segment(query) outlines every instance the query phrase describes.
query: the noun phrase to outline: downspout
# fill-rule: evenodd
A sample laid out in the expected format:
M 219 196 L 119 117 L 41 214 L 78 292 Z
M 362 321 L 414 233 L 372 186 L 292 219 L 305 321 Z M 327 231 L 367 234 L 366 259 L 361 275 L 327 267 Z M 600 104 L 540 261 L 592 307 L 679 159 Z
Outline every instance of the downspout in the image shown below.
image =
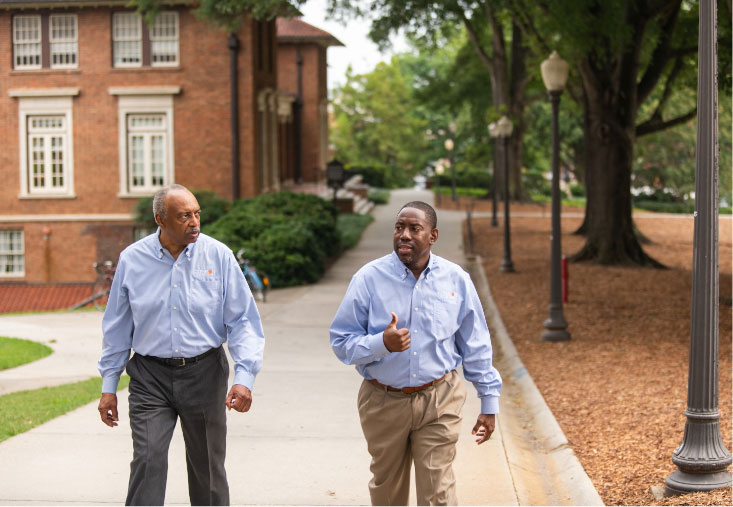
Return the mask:
M 298 91 L 294 109 L 295 143 L 295 179 L 296 183 L 302 183 L 303 178 L 302 165 L 302 125 L 303 91 L 302 74 L 303 58 L 300 50 L 300 46 L 296 46 L 297 81 Z
M 238 54 L 239 42 L 236 34 L 231 33 L 228 38 L 228 47 L 230 51 L 230 91 L 231 95 L 230 106 L 231 123 L 232 153 L 232 195 L 233 201 L 237 201 L 240 197 L 240 184 L 239 121 L 238 80 Z

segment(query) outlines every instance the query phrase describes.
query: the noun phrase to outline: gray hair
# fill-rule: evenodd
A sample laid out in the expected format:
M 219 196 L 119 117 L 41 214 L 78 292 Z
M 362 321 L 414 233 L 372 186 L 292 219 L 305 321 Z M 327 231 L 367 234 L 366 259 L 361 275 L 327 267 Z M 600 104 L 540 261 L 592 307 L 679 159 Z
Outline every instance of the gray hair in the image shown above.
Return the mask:
M 153 199 L 153 205 L 152 203 L 154 217 L 159 215 L 162 219 L 166 218 L 165 198 L 170 191 L 175 190 L 182 190 L 189 191 L 185 186 L 178 184 L 172 184 L 162 188 L 155 193 Z

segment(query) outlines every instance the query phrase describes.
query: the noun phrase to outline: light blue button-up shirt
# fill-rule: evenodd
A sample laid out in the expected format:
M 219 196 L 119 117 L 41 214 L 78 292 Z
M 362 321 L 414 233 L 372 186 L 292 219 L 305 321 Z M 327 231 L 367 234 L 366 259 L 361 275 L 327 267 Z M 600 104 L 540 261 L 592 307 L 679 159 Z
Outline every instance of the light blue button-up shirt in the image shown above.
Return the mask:
M 492 349 L 489 332 L 478 295 L 468 274 L 457 265 L 431 253 L 427 267 L 417 279 L 400 260 L 395 252 L 366 264 L 354 275 L 330 328 L 331 345 L 337 357 L 346 364 L 354 364 L 362 376 L 396 388 L 421 386 L 441 377 L 462 364 L 465 378 L 474 384 L 481 402 L 481 414 L 496 414 L 499 410 L 498 400 L 501 390 L 501 377 L 492 363 Z M 394 353 L 388 351 L 383 340 L 384 330 L 390 322 L 392 311 L 398 316 L 397 328 L 409 328 L 411 343 L 407 350 Z
M 159 229 L 156 233 L 142 239 L 126 248 L 120 255 L 103 320 L 103 346 L 98 368 L 103 380 L 102 393 L 114 393 L 132 350 L 139 354 L 165 358 L 178 357 L 191 358 L 222 345 L 228 338 L 228 348 L 234 363 L 234 384 L 240 384 L 252 389 L 255 377 L 261 368 L 264 345 L 264 335 L 259 314 L 250 290 L 231 250 L 226 245 L 201 233 L 197 241 L 188 245 L 176 259 L 160 244 Z

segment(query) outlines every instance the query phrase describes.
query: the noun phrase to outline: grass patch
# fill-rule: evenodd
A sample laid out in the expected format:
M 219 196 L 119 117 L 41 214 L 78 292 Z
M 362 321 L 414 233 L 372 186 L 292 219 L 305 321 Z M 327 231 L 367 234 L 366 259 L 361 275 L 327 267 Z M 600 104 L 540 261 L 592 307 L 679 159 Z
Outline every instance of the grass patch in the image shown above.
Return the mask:
M 102 378 L 91 378 L 87 380 L 51 387 L 15 392 L 0 396 L 0 442 L 24 432 L 99 398 L 101 394 Z M 123 375 L 120 380 L 118 390 L 126 388 L 129 383 L 128 375 Z
M 374 220 L 371 215 L 349 214 L 339 214 L 337 220 L 337 229 L 340 240 L 340 247 L 342 251 L 351 248 L 357 244 L 365 228 Z
M 15 367 L 38 360 L 51 354 L 53 350 L 45 345 L 34 341 L 16 338 L 4 337 L 0 337 L 0 370 L 3 370 Z
M 368 200 L 378 205 L 382 204 L 386 204 L 389 202 L 390 194 L 390 189 L 373 187 L 368 190 Z
M 585 207 L 586 203 L 586 198 L 584 197 L 571 198 L 573 199 L 564 198 L 563 197 L 561 201 L 563 206 L 578 207 Z M 552 197 L 541 194 L 531 194 L 532 201 L 539 203 L 552 203 Z
M 488 196 L 488 191 L 486 188 L 474 187 L 456 187 L 456 195 L 460 196 L 464 196 L 480 198 Z M 440 191 L 441 195 L 452 195 L 452 189 L 450 185 L 445 186 L 441 186 Z M 437 193 L 437 188 L 433 186 L 433 191 Z

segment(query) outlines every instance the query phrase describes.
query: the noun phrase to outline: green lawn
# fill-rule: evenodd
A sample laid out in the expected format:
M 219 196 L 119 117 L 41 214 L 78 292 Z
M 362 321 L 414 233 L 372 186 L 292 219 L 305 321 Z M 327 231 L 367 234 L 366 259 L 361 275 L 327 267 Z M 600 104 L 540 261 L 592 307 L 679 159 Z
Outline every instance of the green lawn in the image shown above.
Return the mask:
M 0 370 L 3 370 L 15 367 L 38 360 L 51 354 L 54 350 L 43 344 L 29 340 L 6 337 L 0 337 Z
M 101 397 L 102 378 L 90 378 L 88 380 L 51 387 L 16 392 L 0 396 L 0 442 L 26 431 L 88 403 Z M 125 389 L 129 382 L 129 376 L 123 375 L 120 381 L 118 389 Z
M 341 251 L 351 248 L 357 244 L 364 230 L 373 220 L 372 215 L 348 214 L 339 214 L 337 220 L 337 230 L 339 234 Z

